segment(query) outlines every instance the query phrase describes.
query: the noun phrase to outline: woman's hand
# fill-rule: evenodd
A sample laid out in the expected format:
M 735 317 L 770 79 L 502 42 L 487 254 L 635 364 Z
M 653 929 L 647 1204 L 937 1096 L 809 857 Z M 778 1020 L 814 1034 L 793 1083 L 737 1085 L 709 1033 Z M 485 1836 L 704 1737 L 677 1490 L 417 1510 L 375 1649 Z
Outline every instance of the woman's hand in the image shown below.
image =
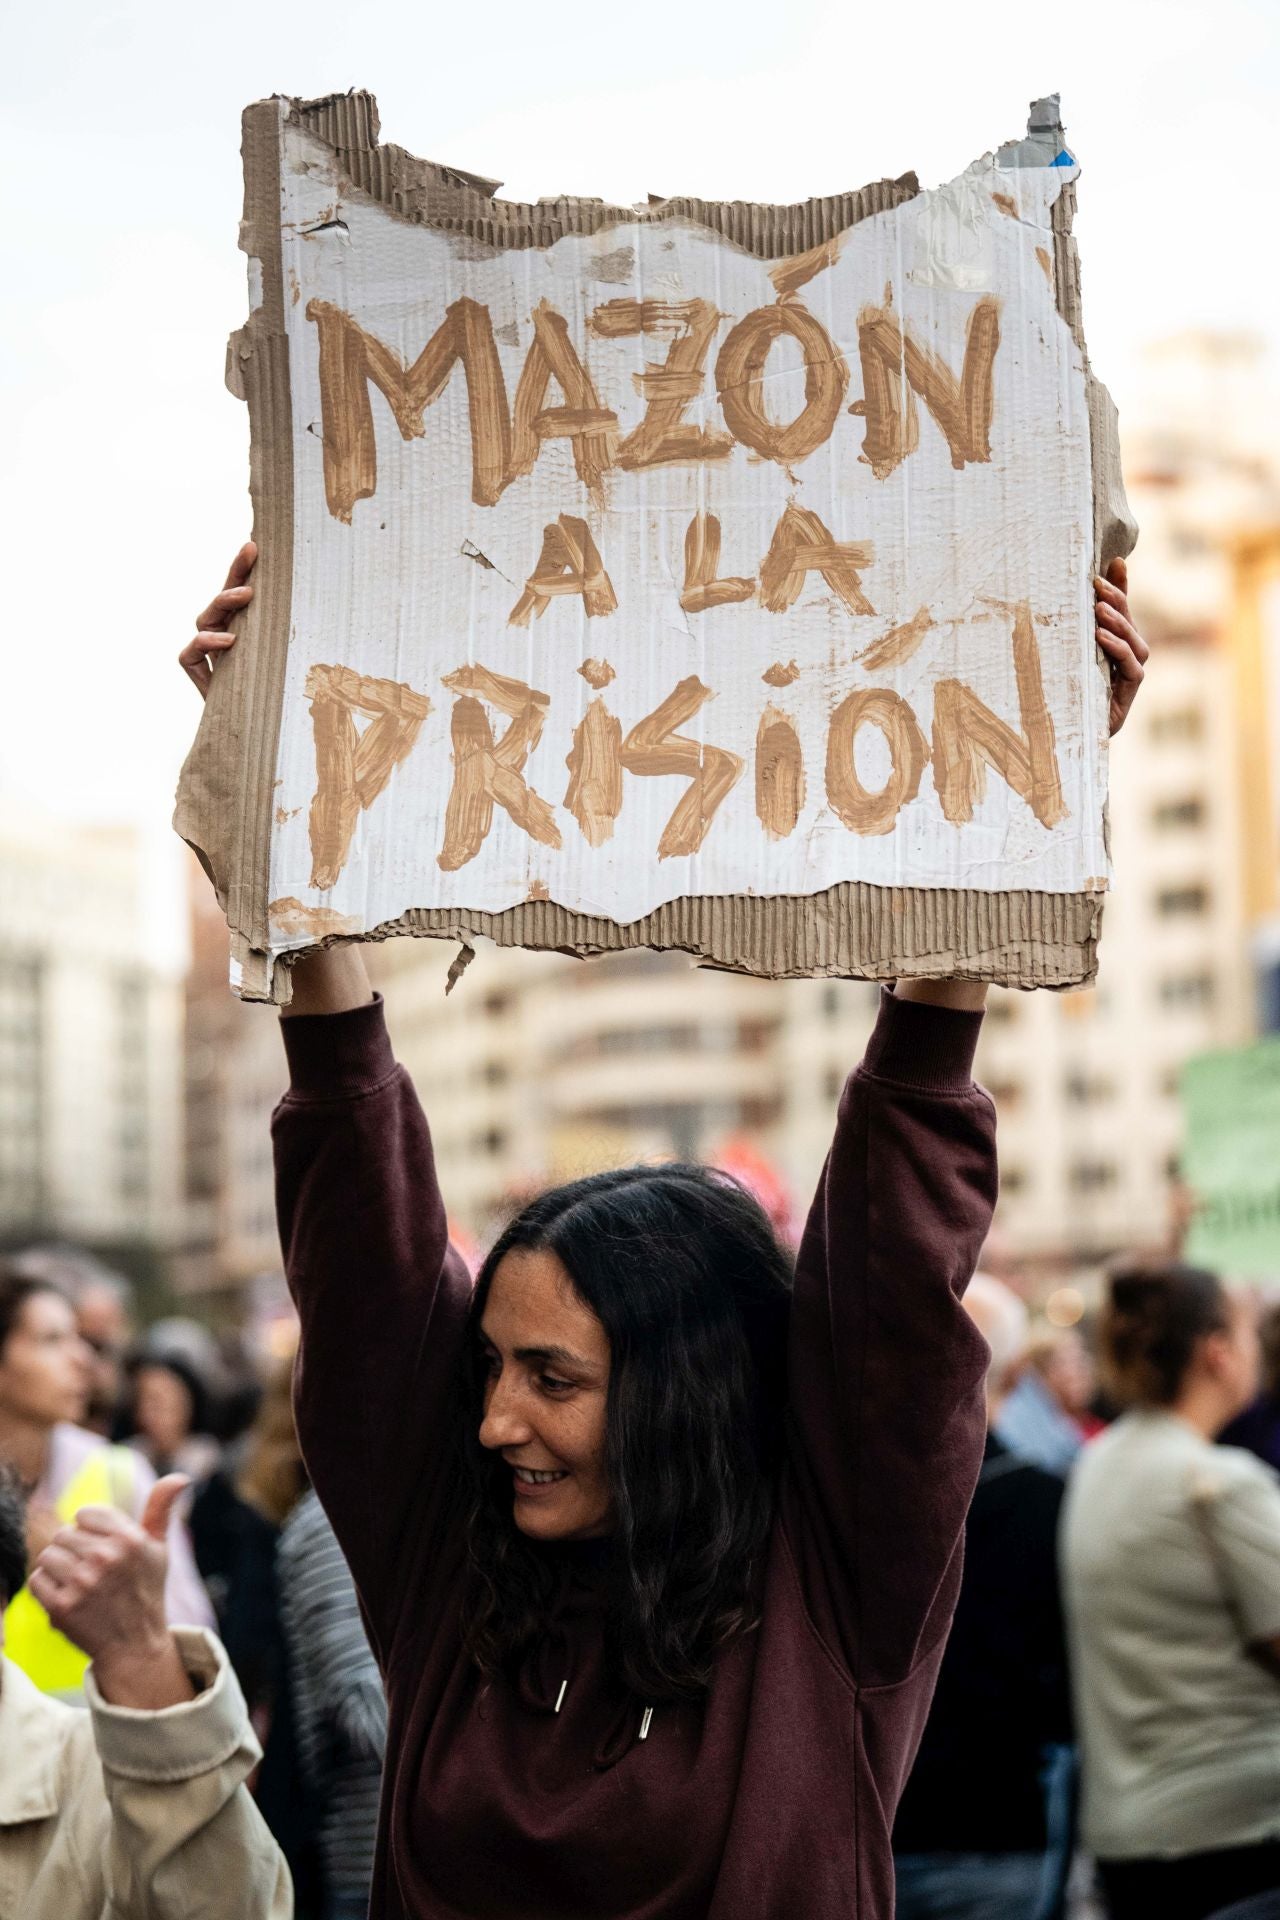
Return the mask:
M 164 1613 L 164 1596 L 168 1559 L 166 1537 L 173 1506 L 190 1484 L 186 1476 L 172 1474 L 152 1486 L 140 1522 L 107 1506 L 81 1508 L 73 1524 L 60 1529 L 30 1573 L 29 1589 L 48 1614 L 53 1625 L 91 1657 L 97 1686 L 108 1703 L 154 1711 L 195 1697 Z
M 1111 687 L 1109 730 L 1113 737 L 1123 725 L 1143 680 L 1150 649 L 1131 621 L 1127 596 L 1127 565 L 1124 559 L 1116 558 L 1109 565 L 1106 579 L 1095 575 L 1095 629 L 1097 642 L 1109 659 Z
M 197 688 L 202 698 L 206 698 L 212 681 L 212 656 L 228 651 L 235 643 L 237 636 L 226 625 L 232 617 L 246 608 L 253 597 L 253 587 L 247 583 L 257 558 L 257 546 L 250 540 L 244 544 L 233 561 L 223 588 L 196 619 L 196 633 L 179 654 L 179 663 Z

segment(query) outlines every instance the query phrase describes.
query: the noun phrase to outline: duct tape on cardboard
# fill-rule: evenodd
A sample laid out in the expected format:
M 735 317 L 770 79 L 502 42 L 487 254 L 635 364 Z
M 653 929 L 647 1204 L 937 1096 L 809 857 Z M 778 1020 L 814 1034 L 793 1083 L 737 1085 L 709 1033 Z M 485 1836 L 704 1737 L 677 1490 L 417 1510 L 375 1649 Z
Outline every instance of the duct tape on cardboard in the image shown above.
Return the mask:
M 909 177 L 790 207 L 666 198 L 632 209 L 581 198 L 505 203 L 493 183 L 380 143 L 373 98 L 357 93 L 316 102 L 262 101 L 243 116 L 250 319 L 229 345 L 228 383 L 249 405 L 257 592 L 236 648 L 221 663 L 179 789 L 176 825 L 209 870 L 232 929 L 234 984 L 245 997 L 287 1000 L 289 961 L 323 943 L 404 933 L 595 954 L 637 945 L 685 950 L 705 964 L 766 976 L 955 976 L 1060 988 L 1093 978 L 1106 877 L 1107 678 L 1093 641 L 1092 572 L 1136 539 L 1124 496 L 1113 407 L 1087 364 L 1071 221 L 1076 172 L 1052 101 L 1035 104 L 1028 133 L 930 193 Z

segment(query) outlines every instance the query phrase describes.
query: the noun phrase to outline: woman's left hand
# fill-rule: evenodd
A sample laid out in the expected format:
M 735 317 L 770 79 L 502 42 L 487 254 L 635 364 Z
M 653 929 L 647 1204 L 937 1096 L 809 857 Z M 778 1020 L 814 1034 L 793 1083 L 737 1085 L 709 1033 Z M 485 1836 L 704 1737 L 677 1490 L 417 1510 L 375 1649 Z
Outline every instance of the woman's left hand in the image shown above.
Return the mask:
M 1131 620 L 1127 596 L 1127 566 L 1124 559 L 1116 558 L 1109 565 L 1106 579 L 1095 575 L 1095 628 L 1097 642 L 1109 659 L 1111 688 L 1109 730 L 1113 737 L 1122 727 L 1142 683 L 1150 649 Z

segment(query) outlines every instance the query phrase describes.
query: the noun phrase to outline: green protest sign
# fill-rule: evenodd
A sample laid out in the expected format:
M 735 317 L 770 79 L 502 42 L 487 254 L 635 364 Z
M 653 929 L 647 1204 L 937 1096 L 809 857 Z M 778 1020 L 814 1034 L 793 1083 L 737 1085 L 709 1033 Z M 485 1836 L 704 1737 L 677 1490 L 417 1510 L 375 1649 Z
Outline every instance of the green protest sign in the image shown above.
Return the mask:
M 1280 1039 L 1269 1039 L 1241 1049 L 1204 1054 L 1188 1062 L 1182 1076 L 1182 1091 L 1186 1120 L 1184 1176 L 1198 1203 L 1187 1241 L 1187 1259 L 1230 1275 L 1253 1277 L 1280 1275 Z

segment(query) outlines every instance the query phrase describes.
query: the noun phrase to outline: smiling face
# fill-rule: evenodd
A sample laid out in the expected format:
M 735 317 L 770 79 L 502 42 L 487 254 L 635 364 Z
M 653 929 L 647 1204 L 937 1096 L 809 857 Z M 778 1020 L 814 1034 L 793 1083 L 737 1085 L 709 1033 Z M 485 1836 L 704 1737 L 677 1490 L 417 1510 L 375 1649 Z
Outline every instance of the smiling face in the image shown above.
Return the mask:
M 514 1524 L 528 1536 L 549 1541 L 601 1538 L 612 1530 L 612 1502 L 605 1461 L 606 1405 L 610 1368 L 610 1343 L 601 1322 L 576 1294 L 568 1273 L 553 1252 L 525 1248 L 506 1253 L 494 1273 L 479 1327 L 486 1368 L 480 1444 L 499 1455 L 511 1473 Z

